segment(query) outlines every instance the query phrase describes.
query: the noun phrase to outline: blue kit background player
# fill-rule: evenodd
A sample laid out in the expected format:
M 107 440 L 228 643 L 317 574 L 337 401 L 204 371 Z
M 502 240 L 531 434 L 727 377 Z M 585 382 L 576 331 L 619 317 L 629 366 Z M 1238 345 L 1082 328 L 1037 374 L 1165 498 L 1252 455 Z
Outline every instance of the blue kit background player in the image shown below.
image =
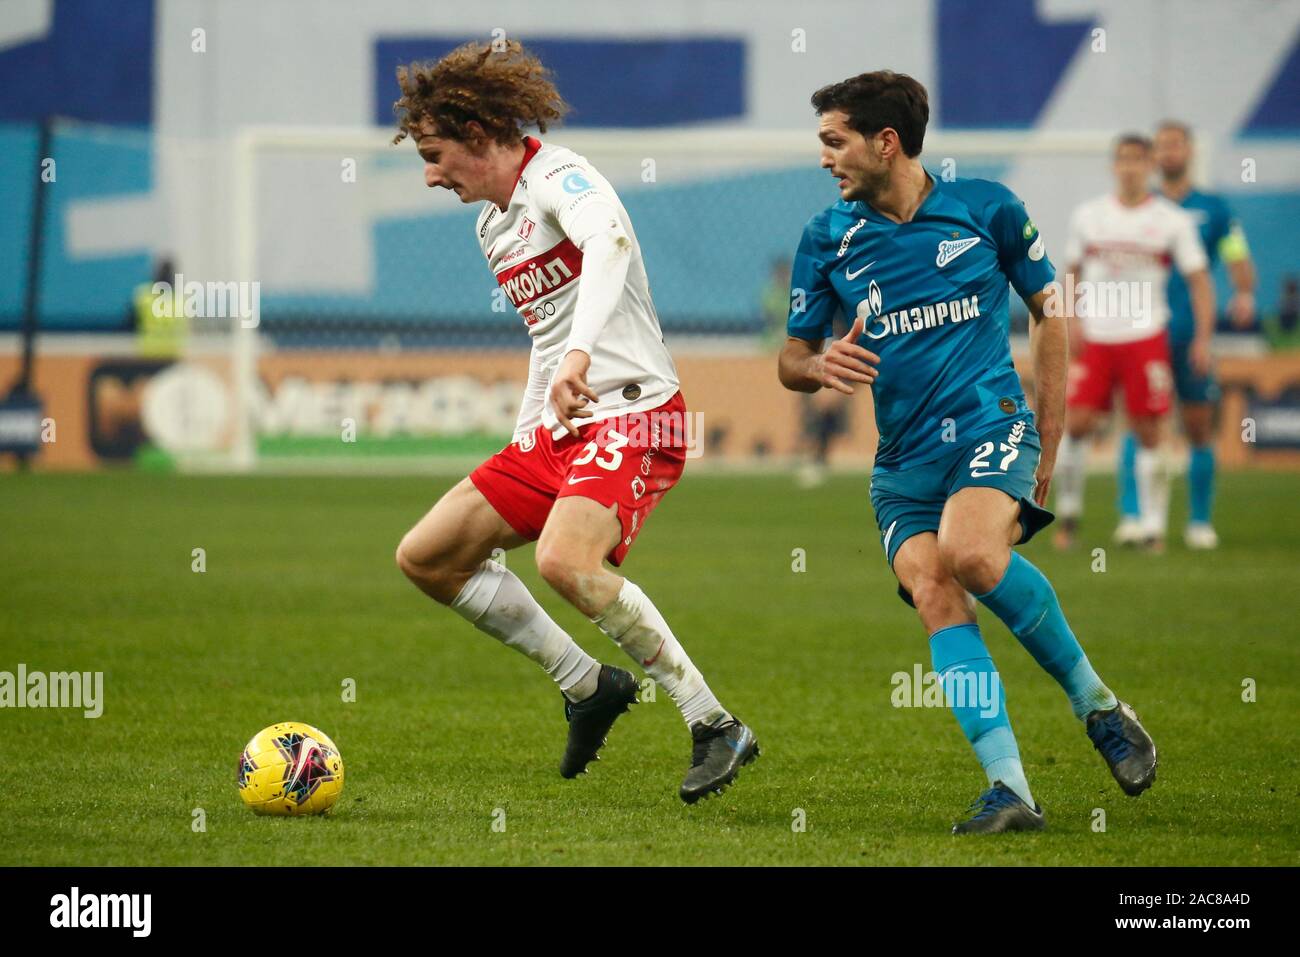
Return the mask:
M 880 437 L 870 492 L 886 557 L 927 632 L 934 671 L 941 676 L 948 702 L 991 784 L 953 833 L 1039 829 L 1045 820 L 1028 787 L 997 671 L 976 622 L 974 598 L 994 612 L 1061 687 L 1122 788 L 1135 796 L 1155 780 L 1156 748 L 1133 712 L 1101 682 L 1067 623 L 1051 585 L 1035 566 L 1011 550 L 1053 520 L 1043 507 L 1063 426 L 1067 351 L 1065 317 L 1047 303 L 1054 271 L 1037 230 L 1016 195 L 998 183 L 973 179 L 944 180 L 925 171 L 918 159 L 929 114 L 926 89 L 911 77 L 878 70 L 827 86 L 811 97 L 820 119 L 821 163 L 839 182 L 841 200 L 808 222 L 794 260 L 788 336 L 778 367 L 783 386 L 808 393 L 827 387 L 852 395 L 855 384 L 871 387 Z M 1012 363 L 1009 340 L 1009 283 L 1029 305 L 1038 411 L 1031 411 Z M 823 352 L 837 311 L 853 317 L 853 329 Z M 969 688 L 997 688 L 995 703 L 972 701 Z
M 1192 360 L 1193 343 L 1200 335 L 1207 342 L 1213 330 L 1196 330 L 1188 290 L 1180 272 L 1171 270 L 1168 292 L 1170 311 L 1169 336 L 1175 391 L 1189 448 L 1188 482 L 1189 518 L 1185 534 L 1186 545 L 1197 550 L 1217 548 L 1218 536 L 1212 521 L 1215 470 L 1214 437 L 1214 412 L 1221 394 L 1211 371 L 1197 373 Z M 1190 177 L 1193 151 L 1191 129 L 1175 120 L 1161 123 L 1154 136 L 1154 158 L 1161 173 L 1161 194 L 1193 214 L 1212 269 L 1220 260 L 1225 264 L 1234 292 L 1227 306 L 1232 325 L 1245 330 L 1255 324 L 1255 273 L 1244 235 L 1224 198 L 1195 189 Z M 1121 519 L 1115 538 L 1123 544 L 1133 544 L 1140 538 L 1139 506 L 1135 467 L 1137 443 L 1130 432 L 1121 440 L 1118 478 Z

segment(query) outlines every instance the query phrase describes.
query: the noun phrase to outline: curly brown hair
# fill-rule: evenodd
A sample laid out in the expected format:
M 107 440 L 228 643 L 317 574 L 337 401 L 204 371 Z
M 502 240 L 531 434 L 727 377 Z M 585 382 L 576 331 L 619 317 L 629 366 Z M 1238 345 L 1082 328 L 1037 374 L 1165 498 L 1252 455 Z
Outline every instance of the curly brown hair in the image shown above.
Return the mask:
M 489 138 L 505 145 L 518 140 L 521 126 L 535 126 L 544 133 L 548 123 L 558 121 L 570 110 L 553 83 L 551 74 L 535 56 L 525 51 L 520 41 L 510 40 L 500 50 L 487 43 L 469 42 L 453 50 L 437 62 L 417 63 L 397 68 L 397 79 L 403 95 L 393 105 L 399 128 L 393 142 L 398 144 L 406 137 L 418 138 L 424 121 L 431 121 L 439 136 L 462 141 L 469 139 L 468 123 L 478 121 Z

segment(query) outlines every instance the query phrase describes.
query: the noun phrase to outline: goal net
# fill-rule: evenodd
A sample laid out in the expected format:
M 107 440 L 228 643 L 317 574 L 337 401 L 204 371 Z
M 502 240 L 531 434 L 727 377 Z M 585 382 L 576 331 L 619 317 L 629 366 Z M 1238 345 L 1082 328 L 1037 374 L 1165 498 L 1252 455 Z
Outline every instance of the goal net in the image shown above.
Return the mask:
M 238 323 L 232 339 L 237 437 L 229 461 L 242 468 L 466 467 L 509 440 L 526 373 L 526 329 L 493 281 L 473 234 L 478 206 L 463 206 L 451 192 L 424 188 L 422 164 L 409 141 L 393 147 L 390 129 L 247 128 L 235 144 L 233 262 L 237 273 L 261 284 L 257 324 Z M 695 128 L 684 132 L 556 130 L 552 138 L 588 158 L 618 189 L 640 241 L 658 314 L 688 391 L 732 440 L 716 444 L 724 459 L 781 452 L 783 438 L 760 431 L 788 414 L 771 369 L 771 350 L 783 335 L 789 263 L 807 219 L 837 198 L 833 181 L 819 166 L 819 144 L 811 131 L 783 132 Z M 921 159 L 936 176 L 997 178 L 1021 195 L 1046 238 L 1049 255 L 1059 255 L 1069 212 L 1076 203 L 1109 188 L 1109 133 L 931 132 Z

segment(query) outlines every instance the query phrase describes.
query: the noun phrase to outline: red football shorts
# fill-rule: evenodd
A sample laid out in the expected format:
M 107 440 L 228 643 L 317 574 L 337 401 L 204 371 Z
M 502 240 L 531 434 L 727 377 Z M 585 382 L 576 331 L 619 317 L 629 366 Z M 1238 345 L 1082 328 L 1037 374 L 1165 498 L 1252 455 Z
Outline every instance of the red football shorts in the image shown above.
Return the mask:
M 1173 380 L 1167 334 L 1163 331 L 1156 336 L 1126 343 L 1106 343 L 1086 342 L 1082 353 L 1071 365 L 1068 378 L 1067 405 L 1084 407 L 1104 412 L 1111 408 L 1113 394 L 1117 386 L 1122 386 L 1125 397 L 1125 407 L 1130 417 L 1163 415 L 1170 410 Z
M 614 566 L 620 565 L 648 517 L 665 493 L 676 484 L 684 469 L 687 449 L 686 406 L 680 390 L 667 402 L 655 409 L 612 417 L 579 428 L 579 438 L 566 433 L 557 441 L 543 425 L 490 458 L 472 472 L 469 479 L 518 534 L 531 542 L 539 537 L 556 499 L 572 495 L 587 497 L 606 507 L 616 506 L 622 537 L 607 557 Z

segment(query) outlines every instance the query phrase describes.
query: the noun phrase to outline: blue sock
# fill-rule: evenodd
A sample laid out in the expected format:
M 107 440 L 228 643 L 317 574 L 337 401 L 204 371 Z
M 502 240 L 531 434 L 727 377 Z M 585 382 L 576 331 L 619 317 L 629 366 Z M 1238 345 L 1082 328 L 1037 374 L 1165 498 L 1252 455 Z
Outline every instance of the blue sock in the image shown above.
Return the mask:
M 1213 446 L 1196 446 L 1191 449 L 1188 475 L 1190 503 L 1190 521 L 1194 523 L 1209 523 L 1211 519 L 1215 472 L 1215 458 Z
M 940 677 L 946 700 L 987 775 L 990 784 L 1000 780 L 1031 807 L 1035 806 L 1024 772 L 1015 738 L 1011 728 L 1000 677 L 983 641 L 977 625 L 973 623 L 946 627 L 935 632 L 929 639 L 933 669 Z
M 1117 699 L 1098 677 L 1068 625 L 1055 592 L 1046 577 L 1031 563 L 1013 550 L 1005 575 L 992 591 L 975 597 L 999 617 L 1043 669 L 1056 679 L 1068 696 L 1076 717 L 1083 718 L 1092 710 L 1104 710 L 1116 707 Z
M 1135 466 L 1137 449 L 1137 442 L 1134 434 L 1130 431 L 1125 433 L 1121 442 L 1117 474 L 1118 505 L 1121 516 L 1126 519 L 1137 519 L 1141 516 Z

